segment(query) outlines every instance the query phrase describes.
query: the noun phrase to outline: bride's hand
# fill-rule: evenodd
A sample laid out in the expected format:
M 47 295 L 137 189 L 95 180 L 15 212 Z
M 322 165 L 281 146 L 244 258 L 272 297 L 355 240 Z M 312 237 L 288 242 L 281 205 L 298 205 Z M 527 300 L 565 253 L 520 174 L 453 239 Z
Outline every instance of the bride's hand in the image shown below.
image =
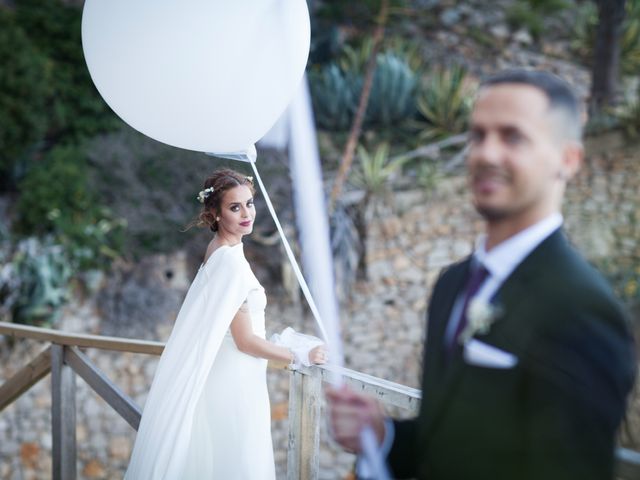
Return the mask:
M 327 359 L 327 351 L 325 345 L 320 345 L 315 347 L 309 351 L 308 357 L 311 364 L 322 364 L 326 363 Z

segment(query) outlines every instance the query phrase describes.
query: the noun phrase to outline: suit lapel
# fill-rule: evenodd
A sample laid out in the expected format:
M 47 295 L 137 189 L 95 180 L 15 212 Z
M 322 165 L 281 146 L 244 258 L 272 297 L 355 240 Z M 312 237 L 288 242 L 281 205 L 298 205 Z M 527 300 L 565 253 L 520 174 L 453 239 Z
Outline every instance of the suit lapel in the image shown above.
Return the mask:
M 528 295 L 528 291 L 536 280 L 543 278 L 559 266 L 559 260 L 565 257 L 565 250 L 569 249 L 568 242 L 559 228 L 549 236 L 522 261 L 505 281 L 495 295 L 495 302 L 501 305 L 509 316 Z

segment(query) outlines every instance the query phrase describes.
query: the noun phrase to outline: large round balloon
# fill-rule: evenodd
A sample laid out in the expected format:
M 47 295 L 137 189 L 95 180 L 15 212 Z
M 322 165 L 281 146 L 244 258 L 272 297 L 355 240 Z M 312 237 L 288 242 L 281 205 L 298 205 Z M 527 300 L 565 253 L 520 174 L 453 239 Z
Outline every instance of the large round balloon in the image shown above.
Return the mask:
M 110 107 L 128 124 L 152 138 L 177 147 L 206 152 L 244 151 L 264 135 L 287 106 L 303 75 L 308 55 L 310 36 L 309 15 L 305 0 L 86 0 L 82 20 L 82 42 L 88 69 L 98 90 Z

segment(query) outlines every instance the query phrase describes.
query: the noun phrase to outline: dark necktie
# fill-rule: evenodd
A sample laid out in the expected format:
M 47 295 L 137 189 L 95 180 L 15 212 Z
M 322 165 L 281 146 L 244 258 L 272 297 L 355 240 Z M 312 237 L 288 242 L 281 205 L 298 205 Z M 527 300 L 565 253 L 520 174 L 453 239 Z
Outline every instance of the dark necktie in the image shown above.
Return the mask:
M 476 294 L 483 283 L 489 274 L 488 270 L 481 264 L 479 264 L 470 266 L 470 274 L 466 284 L 462 310 L 460 319 L 448 349 L 453 350 L 458 342 L 458 338 L 465 328 L 468 322 L 467 311 L 471 300 Z

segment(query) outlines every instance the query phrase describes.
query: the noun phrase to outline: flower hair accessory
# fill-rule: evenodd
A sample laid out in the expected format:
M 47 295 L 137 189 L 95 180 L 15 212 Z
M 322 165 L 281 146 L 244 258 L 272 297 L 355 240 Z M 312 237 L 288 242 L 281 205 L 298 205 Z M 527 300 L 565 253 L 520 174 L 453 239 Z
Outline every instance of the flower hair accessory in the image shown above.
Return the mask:
M 207 198 L 214 192 L 214 188 L 212 187 L 208 187 L 198 193 L 197 199 L 200 203 L 204 203 Z
M 247 176 L 246 178 L 249 182 L 253 184 L 253 177 L 251 176 Z
M 501 316 L 503 312 L 501 308 L 490 303 L 483 299 L 473 298 L 469 304 L 467 312 L 468 322 L 458 338 L 461 344 L 467 343 L 471 338 L 477 334 L 483 335 L 488 333 L 493 323 Z

